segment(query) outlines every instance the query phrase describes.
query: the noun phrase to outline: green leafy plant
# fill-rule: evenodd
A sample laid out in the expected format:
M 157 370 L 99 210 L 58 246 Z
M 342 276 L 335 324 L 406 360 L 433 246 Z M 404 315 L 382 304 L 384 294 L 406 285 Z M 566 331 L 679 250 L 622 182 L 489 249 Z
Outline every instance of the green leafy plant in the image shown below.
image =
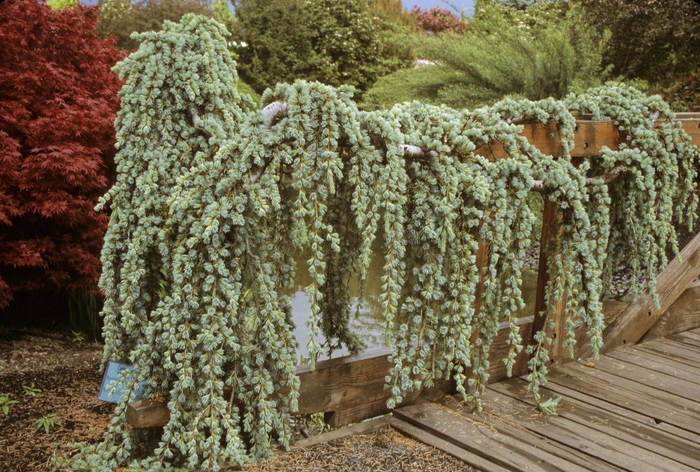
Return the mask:
M 126 84 L 120 95 L 123 105 L 117 119 L 118 180 L 99 205 L 111 204 L 112 213 L 103 251 L 104 359 L 131 363 L 138 374 L 124 380 L 124 393 L 102 442 L 85 448 L 74 460 L 74 467 L 216 468 L 225 460 L 238 464 L 267 457 L 275 446 L 289 447 L 289 417 L 298 406 L 297 343 L 292 334 L 291 303 L 284 289 L 293 286 L 295 270 L 307 270 L 311 280 L 305 289 L 310 299 L 308 357 L 312 370 L 320 353 L 361 350 L 364 344 L 350 329 L 352 279 L 364 280 L 372 258 L 383 261 L 381 308 L 392 365 L 386 380 L 392 408 L 417 389 L 432 386 L 436 378 L 454 379 L 458 391 L 478 412 L 488 375 L 490 348 L 503 320 L 510 328 L 505 364 L 510 372 L 520 351 L 531 353 L 529 387 L 543 410 L 556 411 L 556 400 L 541 399 L 539 388 L 546 378 L 551 339 L 544 330 L 534 334 L 534 344 L 521 338 L 516 312 L 525 304 L 521 292 L 524 261 L 536 219 L 527 202 L 530 191 L 537 190 L 557 208 L 556 244 L 549 244 L 546 314 L 566 294 L 564 347 L 572 349 L 578 334 L 585 333 L 595 356 L 602 344 L 604 283 L 625 255 L 633 262 L 632 293 L 654 292 L 654 275 L 664 264 L 667 245 L 677 251 L 672 221 L 694 214 L 698 153 L 664 101 L 616 83 L 557 100 L 505 100 L 471 111 L 414 102 L 375 112 L 360 112 L 352 100 L 352 89 L 302 81 L 279 85 L 263 94 L 263 112 L 236 90 L 237 74 L 219 24 L 193 14 L 159 32 L 140 35 L 141 48 L 116 67 Z M 145 395 L 165 397 L 171 413 L 156 447 L 138 460 L 140 432 L 127 427 L 125 411 L 140 382 L 148 383 Z M 605 150 L 577 167 L 570 156 L 576 123 L 573 113 L 613 120 L 629 135 L 619 151 Z M 562 146 L 562 156 L 545 155 L 520 135 L 525 122 L 555 122 Z M 509 157 L 491 160 L 474 151 L 499 141 Z M 481 277 L 474 264 L 480 243 L 487 248 L 487 264 Z M 308 253 L 305 266 L 297 268 L 293 253 Z M 480 310 L 476 310 L 477 285 L 483 281 Z M 375 238 L 383 243 L 378 254 L 371 252 Z
M 43 429 L 47 435 L 54 429 L 62 425 L 61 420 L 57 415 L 53 414 L 49 414 L 35 421 L 34 426 L 36 432 L 37 432 Z
M 79 331 L 71 331 L 72 335 L 70 338 L 70 342 L 72 346 L 75 346 L 85 341 L 85 339 L 83 333 Z
M 89 334 L 96 342 L 101 338 L 100 334 L 102 326 L 101 318 L 99 317 L 99 313 L 102 307 L 102 297 L 96 294 L 83 292 L 75 295 L 69 295 L 68 300 L 69 324 L 72 332 L 74 333 L 74 338 L 76 332 Z M 84 340 L 71 340 L 73 345 Z
M 5 416 L 8 416 L 11 410 L 13 405 L 14 405 L 20 402 L 16 400 L 12 400 L 8 394 L 3 394 L 5 395 L 0 395 L 0 411 L 2 411 Z
M 42 392 L 42 390 L 36 387 L 34 383 L 33 383 L 29 386 L 24 386 L 22 387 L 26 396 L 32 397 L 36 397 L 37 394 Z

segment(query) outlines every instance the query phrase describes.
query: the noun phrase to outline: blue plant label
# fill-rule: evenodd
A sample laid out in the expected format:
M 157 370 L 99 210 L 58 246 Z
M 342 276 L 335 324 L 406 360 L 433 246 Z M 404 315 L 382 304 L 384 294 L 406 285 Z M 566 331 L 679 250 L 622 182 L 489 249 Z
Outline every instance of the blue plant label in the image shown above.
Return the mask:
M 104 374 L 100 390 L 97 398 L 102 401 L 114 403 L 120 402 L 124 393 L 124 382 L 131 380 L 136 373 L 135 367 L 125 364 L 113 361 L 108 361 Z M 146 382 L 141 382 L 136 388 L 134 401 L 141 399 L 146 386 Z M 130 372 L 126 376 L 122 378 L 120 383 L 120 377 L 124 371 Z

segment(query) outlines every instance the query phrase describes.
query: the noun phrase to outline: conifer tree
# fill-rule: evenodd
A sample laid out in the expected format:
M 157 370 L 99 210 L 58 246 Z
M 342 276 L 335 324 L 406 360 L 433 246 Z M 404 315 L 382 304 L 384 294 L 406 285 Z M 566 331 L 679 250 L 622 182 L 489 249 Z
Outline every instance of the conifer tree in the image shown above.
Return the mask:
M 561 99 L 506 100 L 471 111 L 414 102 L 375 112 L 359 112 L 349 89 L 300 80 L 265 91 L 262 110 L 236 91 L 237 72 L 226 45 L 224 27 L 206 18 L 187 14 L 179 24 L 165 22 L 164 31 L 140 34 L 141 48 L 116 68 L 126 82 L 117 121 L 118 179 L 99 205 L 111 202 L 113 212 L 105 240 L 100 287 L 105 291 L 105 359 L 133 363 L 138 375 L 120 378 L 125 391 L 102 443 L 85 448 L 73 461 L 76 468 L 105 471 L 125 466 L 159 470 L 175 467 L 219 469 L 224 461 L 238 464 L 267 457 L 275 445 L 290 446 L 289 415 L 297 409 L 299 388 L 290 300 L 284 293 L 298 270 L 309 273 L 308 351 L 312 370 L 319 355 L 344 347 L 355 353 L 363 343 L 349 328 L 351 312 L 350 281 L 364 280 L 372 258 L 384 263 L 380 298 L 392 366 L 386 378 L 390 408 L 439 378 L 454 379 L 457 390 L 479 412 L 483 387 L 489 381 L 489 351 L 502 321 L 510 327 L 505 365 L 510 372 L 520 351 L 530 353 L 529 387 L 542 411 L 555 412 L 557 399 L 544 399 L 539 387 L 546 379 L 550 345 L 556 341 L 571 349 L 582 331 L 596 355 L 602 343 L 602 303 L 611 266 L 628 256 L 634 267 L 632 292 L 653 292 L 655 274 L 665 264 L 665 247 L 677 250 L 672 222 L 694 214 L 698 153 L 664 101 L 625 86 L 611 85 Z M 564 339 L 553 340 L 543 331 L 534 334 L 534 344 L 521 337 L 516 313 L 522 306 L 522 272 L 535 218 L 526 203 L 532 189 L 542 191 L 562 215 L 554 230 L 562 241 L 548 268 L 547 298 L 551 307 L 566 294 Z M 627 130 L 627 145 L 618 151 L 607 150 L 578 167 L 571 160 L 575 121 L 572 111 L 614 121 Z M 126 427 L 125 410 L 143 381 L 146 396 L 166 399 L 170 420 L 158 435 Z M 562 144 L 562 156 L 546 156 L 521 136 L 522 122 L 555 122 Z M 509 155 L 492 161 L 474 150 L 498 140 Z M 484 274 L 478 274 L 474 263 L 480 240 L 488 250 Z M 307 261 L 298 267 L 292 254 L 307 250 Z M 475 310 L 478 282 L 482 281 L 481 310 Z M 376 238 L 382 243 L 379 255 L 372 252 Z

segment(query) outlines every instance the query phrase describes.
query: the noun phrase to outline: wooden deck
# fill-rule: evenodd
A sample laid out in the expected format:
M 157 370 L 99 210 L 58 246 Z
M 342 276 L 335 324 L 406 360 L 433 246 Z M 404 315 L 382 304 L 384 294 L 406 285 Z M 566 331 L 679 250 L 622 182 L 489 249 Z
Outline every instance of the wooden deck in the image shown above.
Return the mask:
M 482 472 L 513 471 L 585 471 L 676 472 L 700 470 L 700 328 L 610 352 L 597 361 L 583 360 L 560 366 L 550 372 L 546 386 L 541 390 L 544 396 L 562 396 L 557 417 L 538 414 L 531 394 L 526 393 L 524 379 L 513 379 L 489 385 L 484 394 L 484 412 L 477 417 L 452 397 L 446 396 L 434 403 L 417 404 L 397 409 L 388 420 L 393 427 L 414 438 L 457 456 Z

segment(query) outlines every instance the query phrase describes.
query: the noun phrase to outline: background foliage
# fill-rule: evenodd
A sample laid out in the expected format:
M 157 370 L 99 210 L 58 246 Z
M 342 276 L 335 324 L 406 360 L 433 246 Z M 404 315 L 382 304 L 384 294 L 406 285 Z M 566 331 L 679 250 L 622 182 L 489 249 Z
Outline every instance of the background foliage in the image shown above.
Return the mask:
M 33 0 L 7 0 L 0 9 L 0 117 L 0 308 L 6 307 L 16 292 L 47 288 L 72 292 L 94 291 L 101 267 L 99 257 L 108 216 L 93 210 L 98 197 L 108 189 L 114 178 L 114 119 L 120 102 L 116 94 L 122 84 L 110 69 L 123 55 L 114 48 L 112 42 L 99 39 L 96 33 L 97 11 L 94 7 L 77 6 L 56 11 Z
M 378 77 L 412 61 L 411 53 L 382 32 L 383 20 L 371 16 L 366 1 L 294 0 L 239 0 L 236 4 L 237 25 L 234 37 L 248 46 L 237 49 L 241 77 L 259 93 L 279 82 L 291 82 L 298 78 L 316 80 L 329 85 L 352 85 L 361 92 L 368 89 Z
M 451 12 L 446 9 L 438 7 L 434 7 L 429 10 L 423 10 L 415 6 L 412 12 L 416 22 L 416 28 L 421 31 L 427 34 L 437 34 L 447 32 L 457 33 L 466 29 L 467 25 L 464 23 Z
M 132 50 L 137 48 L 139 43 L 130 37 L 133 32 L 155 31 L 160 30 L 165 20 L 178 22 L 185 13 L 194 13 L 212 17 L 212 12 L 210 8 L 211 0 L 99 0 L 100 12 L 100 19 L 98 31 L 102 37 L 115 36 L 117 46 L 122 49 Z
M 583 8 L 586 14 L 583 20 L 601 33 L 605 30 L 611 31 L 610 45 L 605 51 L 604 62 L 613 66 L 613 74 L 625 78 L 640 78 L 652 83 L 697 72 L 700 67 L 700 57 L 697 53 L 700 48 L 700 11 L 698 2 L 683 0 L 648 1 L 630 0 L 576 0 Z
M 693 74 L 677 78 L 673 80 L 663 81 L 656 86 L 656 93 L 659 93 L 666 101 L 670 103 L 673 109 L 680 112 L 700 112 L 700 71 Z
M 362 106 L 367 109 L 378 109 L 403 101 L 416 99 L 435 104 L 443 103 L 456 108 L 472 108 L 491 103 L 510 95 L 536 100 L 548 97 L 561 98 L 572 90 L 580 90 L 604 82 L 605 73 L 602 66 L 602 53 L 607 38 L 587 29 L 582 19 L 583 12 L 576 8 L 564 8 L 558 4 L 543 3 L 523 11 L 505 7 L 484 5 L 469 21 L 463 34 L 444 34 L 425 37 L 417 47 L 421 56 L 432 61 L 435 65 L 407 69 L 382 78 L 363 98 Z

